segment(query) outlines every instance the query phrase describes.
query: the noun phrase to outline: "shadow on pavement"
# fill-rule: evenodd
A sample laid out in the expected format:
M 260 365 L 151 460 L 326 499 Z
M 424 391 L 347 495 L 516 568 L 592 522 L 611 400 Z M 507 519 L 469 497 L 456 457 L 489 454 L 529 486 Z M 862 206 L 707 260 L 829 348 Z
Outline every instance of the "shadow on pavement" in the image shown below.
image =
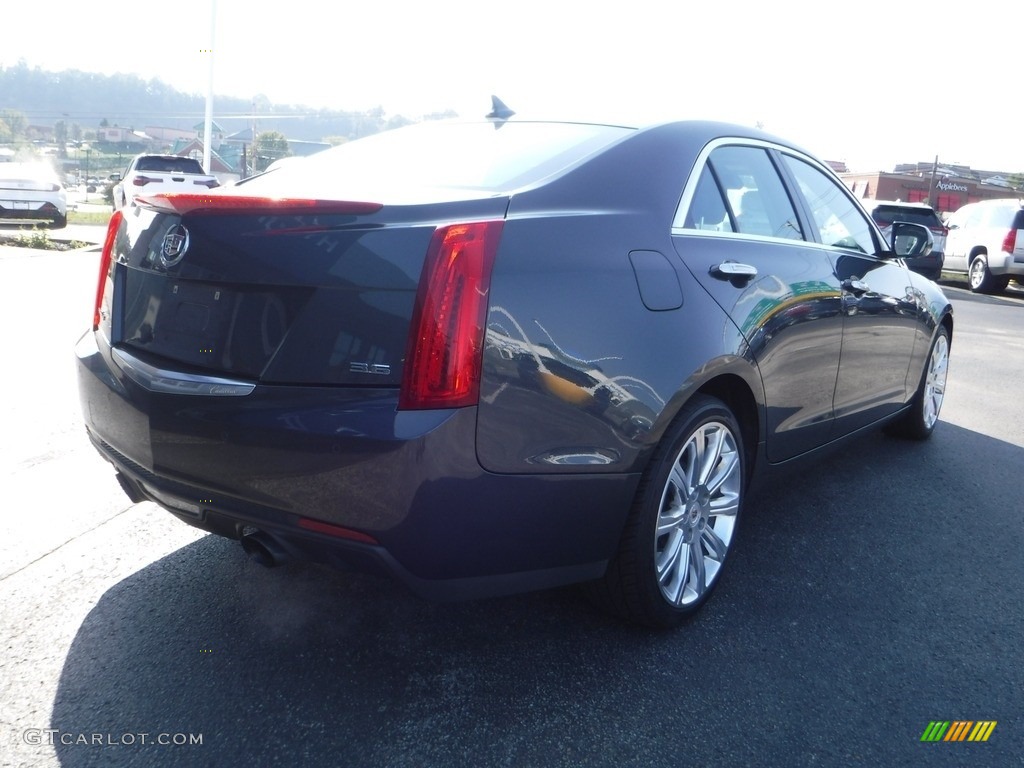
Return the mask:
M 1024 449 L 943 423 L 930 444 L 916 444 L 870 434 L 785 487 L 767 488 L 748 509 L 738 549 L 718 592 L 695 620 L 677 632 L 653 633 L 627 627 L 590 608 L 573 589 L 457 605 L 422 603 L 386 582 L 305 565 L 266 571 L 246 561 L 238 544 L 209 536 L 139 571 L 107 592 L 84 621 L 66 658 L 49 727 L 70 735 L 202 734 L 202 745 L 56 745 L 61 764 L 71 766 L 174 765 L 491 766 L 778 765 L 1013 764 L 1024 746 L 1021 583 L 1023 542 L 1018 490 L 1007 489 L 1006 467 L 1024 467 Z M 1000 723 L 987 744 L 921 744 L 921 733 L 935 719 L 995 719 Z

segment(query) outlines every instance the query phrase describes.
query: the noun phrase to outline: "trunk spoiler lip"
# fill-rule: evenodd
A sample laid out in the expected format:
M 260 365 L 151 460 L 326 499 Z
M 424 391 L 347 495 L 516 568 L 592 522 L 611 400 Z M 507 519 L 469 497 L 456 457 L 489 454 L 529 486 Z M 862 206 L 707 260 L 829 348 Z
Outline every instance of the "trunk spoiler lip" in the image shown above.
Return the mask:
M 240 214 L 313 216 L 320 215 L 346 215 L 350 216 L 369 215 L 379 211 L 385 206 L 376 202 L 328 200 L 308 198 L 278 198 L 263 196 L 249 196 L 226 194 L 214 194 L 168 193 L 136 198 L 136 205 L 163 213 L 179 215 L 236 215 Z

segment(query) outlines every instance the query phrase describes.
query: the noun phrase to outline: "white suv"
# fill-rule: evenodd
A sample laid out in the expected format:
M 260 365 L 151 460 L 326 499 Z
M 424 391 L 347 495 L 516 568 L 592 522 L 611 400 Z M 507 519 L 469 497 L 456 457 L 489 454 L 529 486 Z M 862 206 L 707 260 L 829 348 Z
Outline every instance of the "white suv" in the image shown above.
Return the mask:
M 110 178 L 118 182 L 113 190 L 113 201 L 114 211 L 133 205 L 135 196 L 147 196 L 170 193 L 199 193 L 206 189 L 217 187 L 219 183 L 214 176 L 205 173 L 199 162 L 193 158 L 170 155 L 141 154 L 132 159 L 122 178 L 116 174 Z
M 1020 200 L 1011 198 L 981 201 L 963 206 L 951 215 L 947 222 L 949 231 L 947 239 L 944 270 L 951 272 L 966 274 L 972 292 L 993 293 L 1004 290 L 1011 278 L 1024 283 L 1024 209 Z

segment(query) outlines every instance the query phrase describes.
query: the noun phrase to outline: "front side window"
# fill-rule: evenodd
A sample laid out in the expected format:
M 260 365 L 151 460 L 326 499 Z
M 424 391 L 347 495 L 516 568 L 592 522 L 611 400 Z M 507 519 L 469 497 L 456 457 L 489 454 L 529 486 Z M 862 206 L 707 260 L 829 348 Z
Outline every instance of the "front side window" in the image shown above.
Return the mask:
M 875 253 L 875 247 L 869 222 L 846 194 L 843 188 L 814 166 L 792 156 L 784 155 L 784 161 L 794 176 L 807 202 L 822 243 L 830 246 L 867 253 Z

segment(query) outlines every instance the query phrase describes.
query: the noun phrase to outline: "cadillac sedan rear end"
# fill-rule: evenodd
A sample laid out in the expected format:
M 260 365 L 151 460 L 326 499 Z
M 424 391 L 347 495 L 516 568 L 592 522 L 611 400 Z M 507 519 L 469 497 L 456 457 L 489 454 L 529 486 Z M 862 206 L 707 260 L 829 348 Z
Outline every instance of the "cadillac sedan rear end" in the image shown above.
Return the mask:
M 543 124 L 510 125 L 489 121 L 465 126 L 420 126 L 410 139 L 386 134 L 339 148 L 321 164 L 302 161 L 235 187 L 204 194 L 154 197 L 113 215 L 103 252 L 92 327 L 76 346 L 80 389 L 88 434 L 133 500 L 150 499 L 200 529 L 237 539 L 264 564 L 297 558 L 393 575 L 424 597 L 457 598 L 506 593 L 598 578 L 616 546 L 639 476 L 628 462 L 585 474 L 552 472 L 552 462 L 506 466 L 501 458 L 482 460 L 478 448 L 483 350 L 494 272 L 533 228 L 522 223 L 590 215 L 550 209 L 511 221 L 509 213 L 516 191 L 536 189 L 635 132 L 626 128 Z M 635 431 L 651 414 L 638 411 L 617 420 L 614 430 Z M 598 446 L 595 462 L 607 464 L 608 449 Z M 491 454 L 502 436 L 488 433 Z M 534 352 L 508 347 L 508 356 Z

